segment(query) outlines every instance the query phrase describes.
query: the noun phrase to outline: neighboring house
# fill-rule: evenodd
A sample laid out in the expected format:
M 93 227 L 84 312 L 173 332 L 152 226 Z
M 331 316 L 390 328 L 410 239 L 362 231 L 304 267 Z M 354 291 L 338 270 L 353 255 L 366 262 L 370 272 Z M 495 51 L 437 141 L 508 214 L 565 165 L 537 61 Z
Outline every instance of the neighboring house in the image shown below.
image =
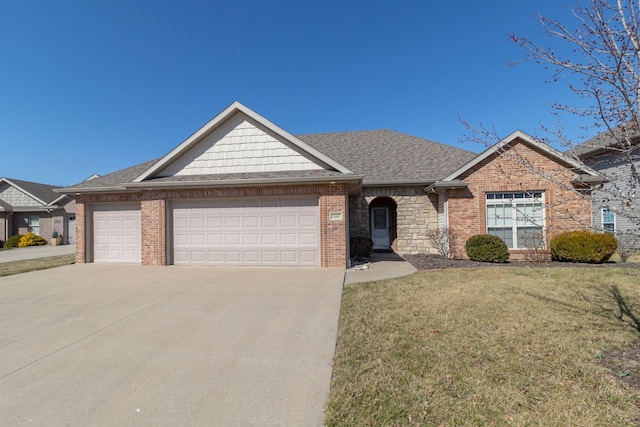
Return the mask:
M 294 136 L 236 101 L 164 157 L 56 191 L 76 196 L 77 239 L 76 262 L 128 262 L 146 265 L 266 265 L 343 267 L 348 264 L 349 236 L 370 235 L 377 250 L 394 250 L 402 255 L 434 252 L 427 236 L 427 230 L 450 227 L 466 240 L 469 235 L 490 232 L 507 239 L 516 258 L 522 246 L 523 226 L 537 227 L 545 241 L 558 229 L 582 227 L 589 219 L 587 198 L 571 198 L 566 187 L 586 187 L 584 183 L 600 177 L 596 172 L 519 132 L 480 155 L 468 151 L 388 130 L 301 135 Z M 554 171 L 549 183 L 508 156 L 519 151 L 534 164 Z M 565 211 L 552 203 L 566 201 Z M 528 220 L 516 213 L 524 209 Z M 503 215 L 512 208 L 509 221 Z M 577 218 L 569 218 L 568 212 L 577 213 Z M 507 169 L 518 176 L 503 174 Z M 458 246 L 457 254 L 465 256 Z
M 619 140 L 624 138 L 622 127 L 617 127 L 612 130 L 601 134 L 571 149 L 568 153 L 578 158 L 584 163 L 607 177 L 608 181 L 594 188 L 592 194 L 592 222 L 595 229 L 618 234 L 629 233 L 636 236 L 640 234 L 640 189 L 636 178 L 632 178 L 633 174 L 632 167 L 636 169 L 636 175 L 640 166 L 640 146 L 636 145 L 630 150 L 620 150 L 621 145 Z M 631 139 L 637 143 L 636 138 Z
M 10 236 L 32 232 L 50 241 L 54 230 L 62 237 L 62 243 L 75 243 L 75 201 L 72 197 L 54 192 L 55 186 L 6 178 L 0 178 L 0 240 L 6 241 Z

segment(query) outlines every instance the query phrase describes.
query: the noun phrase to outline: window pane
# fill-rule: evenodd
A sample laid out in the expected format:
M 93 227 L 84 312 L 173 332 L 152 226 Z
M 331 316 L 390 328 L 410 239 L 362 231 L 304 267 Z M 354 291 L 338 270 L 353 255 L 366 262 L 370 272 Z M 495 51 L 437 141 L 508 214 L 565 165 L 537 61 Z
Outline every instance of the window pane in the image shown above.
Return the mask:
M 513 221 L 512 218 L 512 205 L 507 205 L 500 204 L 496 205 L 487 205 L 487 226 L 492 227 L 511 226 Z
M 517 230 L 517 249 L 534 248 L 541 248 L 545 246 L 543 238 L 542 227 L 519 227 Z
M 29 230 L 31 232 L 38 235 L 40 234 L 39 229 L 39 217 L 37 216 L 29 216 L 28 220 Z
M 387 227 L 386 214 L 386 210 L 382 209 L 374 209 L 373 213 L 374 219 L 374 229 L 386 229 Z
M 508 248 L 513 248 L 513 239 L 512 228 L 511 227 L 507 228 L 488 228 L 487 234 L 493 235 L 501 238 L 506 244 Z
M 614 221 L 614 212 L 608 209 L 603 209 L 603 223 L 613 223 Z

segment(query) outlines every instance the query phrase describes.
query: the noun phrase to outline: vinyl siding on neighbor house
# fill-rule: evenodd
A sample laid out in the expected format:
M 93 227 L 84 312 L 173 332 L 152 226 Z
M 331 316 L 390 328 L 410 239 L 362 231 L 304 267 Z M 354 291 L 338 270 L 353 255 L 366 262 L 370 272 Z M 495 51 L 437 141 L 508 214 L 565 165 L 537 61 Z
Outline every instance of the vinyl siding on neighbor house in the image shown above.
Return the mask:
M 613 194 L 625 194 L 630 190 L 631 172 L 631 166 L 626 159 L 623 159 L 620 153 L 608 152 L 587 157 L 584 161 L 587 165 L 600 172 L 609 178 L 610 182 L 604 183 L 601 188 L 595 188 L 592 192 L 592 215 L 593 227 L 598 230 L 602 229 L 602 207 L 608 207 L 616 212 L 615 220 L 616 226 L 616 231 L 625 231 L 633 229 L 638 230 L 639 224 L 631 220 L 624 213 L 624 209 L 621 210 L 623 197 L 610 196 Z M 637 215 L 640 204 L 640 194 L 636 194 L 636 202 L 631 209 Z M 635 166 L 640 168 L 640 161 L 638 161 Z

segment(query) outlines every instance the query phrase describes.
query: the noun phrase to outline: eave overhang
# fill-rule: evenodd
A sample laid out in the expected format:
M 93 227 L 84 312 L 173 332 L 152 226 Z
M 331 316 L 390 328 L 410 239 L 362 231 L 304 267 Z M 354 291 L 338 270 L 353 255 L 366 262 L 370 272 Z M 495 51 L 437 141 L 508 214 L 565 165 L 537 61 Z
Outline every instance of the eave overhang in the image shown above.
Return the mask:
M 605 183 L 611 181 L 603 175 L 594 176 L 590 175 L 582 174 L 575 177 L 572 182 L 590 185 L 594 185 Z
M 377 181 L 367 181 L 363 182 L 363 187 L 388 187 L 411 186 L 423 186 L 428 185 L 437 181 L 438 180 L 432 179 L 426 179 L 424 180 L 413 180 L 383 181 L 375 182 Z
M 468 187 L 468 183 L 460 180 L 454 180 L 450 181 L 438 181 L 424 188 L 424 191 L 428 193 L 439 193 L 444 192 L 448 190 L 460 189 Z
M 247 179 L 200 180 L 160 181 L 150 181 L 126 183 L 118 186 L 102 187 L 93 187 L 66 189 L 57 189 L 58 192 L 63 192 L 67 194 L 119 193 L 133 192 L 147 190 L 159 190 L 209 188 L 237 187 L 276 186 L 289 185 L 350 183 L 360 187 L 363 177 L 359 175 L 339 175 L 328 177 L 299 177 L 295 178 L 289 177 L 263 179 L 265 178 Z

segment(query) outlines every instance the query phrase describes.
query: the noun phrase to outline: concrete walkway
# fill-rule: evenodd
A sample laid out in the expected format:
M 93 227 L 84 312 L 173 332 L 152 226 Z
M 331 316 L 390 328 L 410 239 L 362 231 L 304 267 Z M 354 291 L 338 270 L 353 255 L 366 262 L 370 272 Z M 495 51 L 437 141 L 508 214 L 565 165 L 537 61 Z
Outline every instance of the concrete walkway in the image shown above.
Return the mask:
M 411 264 L 395 253 L 374 253 L 371 257 L 371 268 L 362 270 L 355 268 L 348 269 L 345 276 L 345 284 L 350 284 L 387 279 L 405 276 L 416 272 L 417 271 Z
M 52 246 L 48 245 L 44 246 L 36 246 L 24 248 L 17 248 L 0 250 L 0 263 L 18 261 L 64 255 L 75 254 L 75 244 L 69 245 Z

